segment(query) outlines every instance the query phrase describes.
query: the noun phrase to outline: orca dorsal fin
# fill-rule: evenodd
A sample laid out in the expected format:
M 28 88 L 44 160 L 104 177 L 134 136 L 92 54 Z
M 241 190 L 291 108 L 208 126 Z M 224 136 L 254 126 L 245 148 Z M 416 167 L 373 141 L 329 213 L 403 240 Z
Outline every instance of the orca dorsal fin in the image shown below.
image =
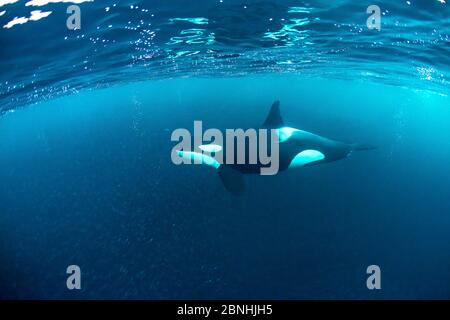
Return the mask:
M 279 101 L 275 101 L 272 106 L 268 115 L 263 125 L 264 127 L 271 128 L 280 128 L 284 126 L 284 123 L 280 113 L 280 103 Z

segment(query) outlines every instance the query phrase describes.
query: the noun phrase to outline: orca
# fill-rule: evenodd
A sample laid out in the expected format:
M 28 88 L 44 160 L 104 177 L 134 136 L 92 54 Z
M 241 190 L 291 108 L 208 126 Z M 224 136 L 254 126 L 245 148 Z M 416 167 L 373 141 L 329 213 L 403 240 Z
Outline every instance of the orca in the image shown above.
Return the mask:
M 276 132 L 278 143 L 278 170 L 279 172 L 294 168 L 310 166 L 337 161 L 348 157 L 352 152 L 377 149 L 375 146 L 360 144 L 350 144 L 335 140 L 329 139 L 313 133 L 288 126 L 284 123 L 280 110 L 280 101 L 275 101 L 272 106 L 268 115 L 261 128 L 266 129 L 272 133 Z M 215 152 L 224 152 L 225 146 L 214 144 L 199 145 L 198 147 L 201 151 L 212 154 L 210 156 L 204 153 L 180 150 L 176 152 L 180 158 L 195 160 L 199 163 L 215 168 L 226 190 L 236 195 L 241 195 L 245 189 L 245 183 L 243 175 L 248 174 L 260 174 L 260 169 L 266 165 L 259 161 L 253 163 L 246 162 L 242 164 L 237 161 L 230 163 L 221 163 L 214 158 Z

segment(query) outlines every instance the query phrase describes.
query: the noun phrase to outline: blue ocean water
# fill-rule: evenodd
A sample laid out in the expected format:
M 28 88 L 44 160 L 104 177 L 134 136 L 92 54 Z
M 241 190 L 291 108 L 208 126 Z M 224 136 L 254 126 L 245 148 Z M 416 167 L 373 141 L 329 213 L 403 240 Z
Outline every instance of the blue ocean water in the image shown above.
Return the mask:
M 0 298 L 75 299 L 85 298 L 140 299 L 450 299 L 450 97 L 450 4 L 445 1 L 381 1 L 381 31 L 366 28 L 368 1 L 215 1 L 77 1 L 81 11 L 81 29 L 67 29 L 67 1 L 25 1 L 0 1 Z M 246 176 L 247 192 L 239 198 L 226 192 L 214 170 L 197 166 L 175 166 L 171 160 L 171 133 L 178 128 L 192 129 L 194 120 L 201 120 L 206 128 L 243 128 L 260 126 L 274 100 L 280 100 L 283 117 L 288 124 L 338 140 L 376 145 L 378 150 L 356 153 L 341 161 L 282 173 L 274 177 Z M 66 289 L 66 267 L 75 264 L 82 270 L 82 290 Z M 382 290 L 368 290 L 366 268 L 373 264 L 381 266 Z

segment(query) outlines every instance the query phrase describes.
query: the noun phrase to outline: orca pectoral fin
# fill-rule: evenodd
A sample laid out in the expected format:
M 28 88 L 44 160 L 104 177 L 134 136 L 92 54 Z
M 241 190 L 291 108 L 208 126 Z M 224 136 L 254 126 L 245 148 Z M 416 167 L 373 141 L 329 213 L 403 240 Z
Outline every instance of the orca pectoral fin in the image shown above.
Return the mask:
M 218 169 L 218 173 L 221 180 L 226 190 L 235 195 L 242 195 L 245 190 L 245 183 L 244 178 L 242 173 L 230 167 L 225 165 L 221 165 Z

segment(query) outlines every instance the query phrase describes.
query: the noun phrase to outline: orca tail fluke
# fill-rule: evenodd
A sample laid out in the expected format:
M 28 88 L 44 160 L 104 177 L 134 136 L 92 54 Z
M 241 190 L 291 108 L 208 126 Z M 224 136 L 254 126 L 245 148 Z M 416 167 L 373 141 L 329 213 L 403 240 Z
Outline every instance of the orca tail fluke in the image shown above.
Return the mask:
M 226 190 L 235 195 L 242 195 L 245 190 L 245 183 L 243 175 L 238 171 L 230 167 L 225 165 L 221 165 L 218 169 L 218 173 L 221 180 Z
M 352 150 L 355 151 L 366 151 L 373 150 L 377 149 L 377 146 L 370 145 L 366 144 L 353 144 L 352 146 Z

